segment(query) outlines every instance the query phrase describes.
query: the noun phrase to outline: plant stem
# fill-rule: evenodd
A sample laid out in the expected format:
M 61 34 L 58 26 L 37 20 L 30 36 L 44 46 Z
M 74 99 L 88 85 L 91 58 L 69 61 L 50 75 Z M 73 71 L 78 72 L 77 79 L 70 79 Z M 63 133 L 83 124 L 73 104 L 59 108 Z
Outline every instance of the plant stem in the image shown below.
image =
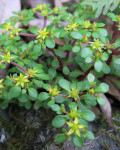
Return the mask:
M 111 54 L 116 55 L 120 55 L 120 51 L 113 51 L 113 53 Z
M 53 49 L 49 49 L 54 55 L 57 59 L 59 62 L 61 70 L 62 68 L 63 70 L 64 65 L 61 58 L 55 54 L 54 50 Z M 70 80 L 69 77 L 70 76 L 64 75 L 64 78 L 68 80 Z
M 44 18 L 43 29 L 46 27 L 47 23 L 47 17 L 45 15 Z
M 68 97 L 68 95 L 60 94 L 59 94 L 56 96 L 63 97 Z
M 83 75 L 77 79 L 80 81 L 84 80 L 85 78 L 90 72 L 91 71 L 94 69 L 94 66 L 93 66 L 87 70 L 84 74 L 85 75 Z
M 62 61 L 60 57 L 56 55 L 53 49 L 50 49 L 51 53 L 52 52 L 59 62 L 61 68 L 65 67 L 64 66 Z
M 25 33 L 19 33 L 19 36 L 23 36 L 34 37 L 35 39 L 36 35 L 35 34 Z
M 112 37 L 112 41 L 111 39 L 110 44 L 114 43 L 116 40 L 118 36 L 118 29 L 117 31 L 118 27 L 116 26 L 117 24 L 115 21 L 113 24 L 113 32 L 114 30 Z
M 23 71 L 23 72 L 27 72 L 23 67 L 12 61 L 9 63 L 17 67 Z
M 72 44 L 73 47 L 77 41 L 77 39 L 75 39 Z

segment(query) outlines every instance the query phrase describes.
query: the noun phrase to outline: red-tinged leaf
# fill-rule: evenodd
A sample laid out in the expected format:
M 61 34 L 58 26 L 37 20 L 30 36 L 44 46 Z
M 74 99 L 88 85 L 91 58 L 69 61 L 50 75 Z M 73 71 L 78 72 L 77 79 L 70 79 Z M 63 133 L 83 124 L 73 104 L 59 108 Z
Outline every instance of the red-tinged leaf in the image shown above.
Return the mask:
M 100 93 L 99 95 L 100 97 L 105 99 L 106 103 L 105 105 L 100 105 L 100 107 L 102 111 L 104 114 L 104 115 L 109 123 L 113 129 L 113 130 L 117 131 L 116 130 L 112 121 L 112 111 L 110 103 L 106 96 L 104 94 Z
M 61 45 L 65 45 L 65 43 L 59 39 L 55 37 L 53 37 L 53 41 L 54 40 L 56 44 Z

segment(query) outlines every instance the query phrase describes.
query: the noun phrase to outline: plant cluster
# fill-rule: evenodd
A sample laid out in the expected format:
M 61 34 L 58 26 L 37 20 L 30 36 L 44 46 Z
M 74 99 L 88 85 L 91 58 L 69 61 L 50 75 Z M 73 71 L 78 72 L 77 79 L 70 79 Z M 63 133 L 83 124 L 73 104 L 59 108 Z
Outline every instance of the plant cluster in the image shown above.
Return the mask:
M 83 138 L 94 139 L 93 133 L 88 130 L 88 122 L 95 120 L 95 114 L 91 111 L 91 107 L 97 105 L 97 103 L 101 105 L 105 105 L 105 100 L 99 96 L 99 93 L 105 93 L 109 90 L 109 86 L 105 83 L 101 83 L 100 78 L 107 74 L 111 74 L 120 75 L 120 39 L 115 36 L 117 30 L 120 30 L 120 16 L 111 12 L 107 14 L 115 23 L 115 28 L 113 36 L 110 35 L 104 27 L 106 25 L 102 22 L 92 22 L 89 18 L 95 19 L 95 11 L 92 11 L 91 7 L 80 4 L 71 6 L 75 9 L 73 15 L 65 10 L 69 9 L 65 6 L 60 8 L 58 7 L 51 9 L 49 4 L 40 4 L 35 8 L 18 12 L 14 12 L 15 15 L 9 19 L 4 24 L 0 25 L 2 29 L 2 35 L 0 35 L 0 68 L 1 70 L 5 68 L 7 63 L 10 64 L 7 74 L 4 78 L 0 79 L 0 109 L 6 109 L 10 103 L 15 103 L 29 110 L 32 106 L 36 111 L 42 107 L 53 110 L 56 115 L 52 122 L 53 127 L 58 128 L 62 127 L 62 133 L 57 136 L 55 142 L 61 143 L 66 140 L 70 141 L 72 139 L 75 146 L 80 147 L 82 146 L 84 142 Z M 37 11 L 45 18 L 42 30 L 35 26 L 28 28 L 28 22 L 34 19 L 34 15 Z M 16 26 L 17 21 L 21 23 L 22 27 L 20 28 Z M 47 26 L 47 20 L 51 20 L 51 24 Z M 67 129 L 63 128 L 64 124 L 67 124 Z M 68 25 L 63 24 L 67 20 Z

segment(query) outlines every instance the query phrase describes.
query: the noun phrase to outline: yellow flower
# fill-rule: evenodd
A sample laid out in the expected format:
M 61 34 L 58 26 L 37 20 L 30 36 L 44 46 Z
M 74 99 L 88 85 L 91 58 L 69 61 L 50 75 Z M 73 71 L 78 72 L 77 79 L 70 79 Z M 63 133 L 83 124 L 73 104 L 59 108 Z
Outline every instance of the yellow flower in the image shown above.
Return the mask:
M 46 27 L 42 30 L 43 29 L 37 31 L 39 32 L 37 33 L 41 34 L 36 37 L 38 38 L 42 38 L 43 40 L 47 37 L 45 36 L 49 34 L 50 33 L 45 30 L 47 30 Z
M 100 40 L 98 39 L 94 42 L 88 42 L 94 45 L 93 46 L 92 49 L 97 49 L 101 52 L 102 52 L 101 49 L 102 45 L 103 46 L 105 45 L 101 43 L 103 42 L 98 41 Z
M 75 23 L 68 25 L 68 28 L 64 30 L 72 30 L 70 29 L 74 30 L 77 26 L 78 28 L 79 24 Z
M 78 89 L 71 88 L 73 89 L 70 91 L 69 90 L 70 96 L 68 97 L 71 97 L 75 99 L 75 100 L 78 99 L 79 99 L 79 93 Z
M 9 63 L 10 63 L 11 59 L 15 58 L 13 57 L 15 56 L 10 56 L 10 50 L 7 54 L 1 55 L 0 56 L 1 57 L 3 58 L 2 62 L 6 62 L 5 61 Z
M 27 80 L 28 76 L 23 76 L 20 72 L 20 76 L 13 79 L 17 81 L 16 85 L 14 86 L 22 85 L 20 86 L 24 87 L 24 84 L 30 81 L 28 79 Z
M 37 76 L 36 73 L 39 72 L 31 68 L 29 68 L 28 71 L 28 75 L 30 78 L 34 76 Z
M 7 22 L 4 26 L 3 30 L 7 31 L 14 26 L 11 26 L 11 22 L 10 21 L 7 25 Z
M 33 8 L 34 11 L 41 11 L 47 8 L 47 6 L 44 2 L 44 4 L 38 4 L 36 8 Z
M 90 21 L 84 21 L 83 23 L 83 27 L 87 29 L 88 28 L 90 27 Z
M 0 81 L 0 88 L 1 88 L 5 87 L 1 84 L 2 83 L 4 79 L 1 79 Z
M 76 106 L 74 110 L 71 109 L 69 114 L 68 115 L 69 117 L 73 119 L 74 118 L 78 117 L 79 115 L 78 111 L 77 113 L 77 108 Z
M 22 30 L 24 29 L 19 29 L 16 25 L 15 28 L 13 28 L 11 32 L 16 35 L 18 36 L 18 33 Z
M 93 95 L 95 91 L 92 89 L 90 89 L 89 92 L 92 96 Z
M 79 122 L 78 118 L 75 118 L 74 122 L 73 123 L 71 122 L 67 122 L 68 126 L 71 128 L 66 134 L 66 135 L 70 135 L 75 132 L 80 138 L 80 129 L 84 128 L 86 126 L 84 125 L 80 125 Z
M 54 7 L 54 11 L 57 12 L 59 11 L 59 7 Z
M 46 9 L 47 10 L 42 10 L 41 13 L 43 16 L 47 16 L 48 14 L 48 10 Z
M 53 96 L 59 95 L 58 94 L 62 91 L 58 91 L 57 89 L 57 86 L 56 86 L 52 89 L 50 86 L 48 89 L 49 93 Z

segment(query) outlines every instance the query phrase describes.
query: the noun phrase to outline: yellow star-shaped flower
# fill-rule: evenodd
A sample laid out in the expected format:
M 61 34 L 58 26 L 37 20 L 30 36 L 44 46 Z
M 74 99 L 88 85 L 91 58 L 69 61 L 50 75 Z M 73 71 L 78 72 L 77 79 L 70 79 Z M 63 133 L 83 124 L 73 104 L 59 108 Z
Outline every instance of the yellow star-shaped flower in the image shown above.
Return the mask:
M 2 83 L 4 79 L 1 79 L 0 81 L 0 88 L 1 88 L 5 87 L 1 84 Z
M 89 20 L 87 20 L 83 22 L 83 27 L 87 29 L 87 28 L 91 27 L 89 26 L 91 25 Z
M 92 49 L 97 49 L 101 52 L 102 52 L 101 49 L 102 45 L 103 46 L 105 45 L 101 43 L 103 42 L 98 41 L 100 40 L 98 39 L 94 42 L 88 42 L 94 45 L 93 46 Z
M 28 75 L 30 78 L 34 76 L 37 76 L 37 74 L 36 74 L 38 71 L 31 68 L 29 68 L 27 72 L 28 72 Z
M 0 56 L 1 57 L 4 59 L 0 62 L 6 62 L 10 63 L 11 59 L 15 58 L 13 57 L 15 56 L 10 56 L 10 50 L 7 54 L 1 55 Z
M 22 85 L 20 86 L 24 87 L 24 84 L 30 81 L 28 79 L 27 80 L 28 76 L 23 76 L 21 72 L 20 75 L 20 76 L 13 79 L 17 81 L 16 85 L 14 86 Z
M 74 122 L 67 122 L 68 126 L 72 129 L 68 130 L 70 131 L 65 134 L 68 136 L 75 132 L 79 137 L 81 136 L 80 133 L 80 129 L 84 128 L 86 126 L 84 125 L 80 125 L 79 122 L 78 118 L 75 118 Z
M 74 110 L 71 109 L 69 114 L 68 112 L 69 117 L 72 119 L 78 117 L 80 115 L 78 111 L 77 113 L 77 108 L 76 106 Z
M 19 29 L 18 26 L 14 26 L 16 27 L 12 29 L 11 33 L 12 33 L 18 36 L 18 33 L 22 30 L 24 29 Z
M 59 95 L 58 94 L 62 91 L 58 91 L 57 89 L 57 86 L 56 86 L 52 89 L 50 86 L 48 89 L 49 93 L 53 96 Z
M 73 30 L 80 25 L 76 23 L 71 23 L 73 24 L 68 25 L 68 28 L 64 30 L 71 30 L 72 29 Z
M 11 22 L 10 21 L 7 25 L 7 22 L 4 26 L 3 30 L 7 31 L 14 26 L 11 26 Z
M 79 99 L 79 90 L 77 89 L 71 88 L 73 89 L 69 91 L 70 95 L 68 96 L 74 98 L 75 100 Z
M 46 26 L 44 29 L 38 30 L 38 33 L 41 34 L 36 37 L 38 38 L 42 38 L 44 40 L 49 33 L 50 32 L 47 32 Z

